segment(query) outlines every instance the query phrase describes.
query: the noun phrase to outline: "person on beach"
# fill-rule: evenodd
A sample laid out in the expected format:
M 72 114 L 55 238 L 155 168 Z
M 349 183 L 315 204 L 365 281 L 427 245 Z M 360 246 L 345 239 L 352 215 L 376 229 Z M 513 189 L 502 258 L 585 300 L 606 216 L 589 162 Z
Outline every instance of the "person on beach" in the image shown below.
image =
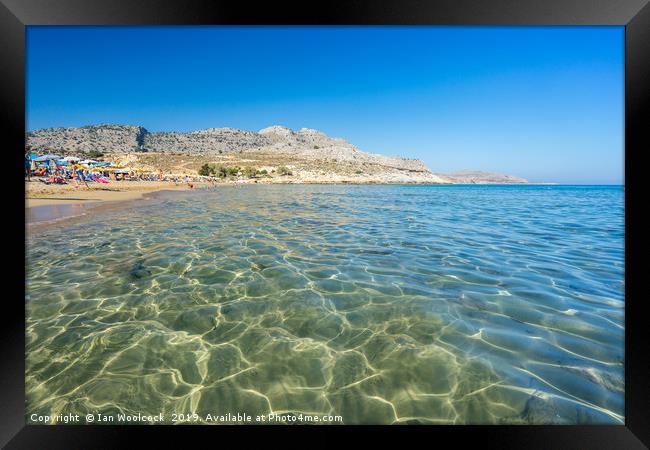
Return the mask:
M 31 161 L 29 155 L 29 153 L 26 153 L 25 156 L 25 163 L 24 167 L 25 171 L 25 174 L 27 178 L 27 181 L 31 181 Z
M 73 166 L 72 172 L 72 176 L 73 180 L 77 180 L 83 182 L 83 183 L 87 189 L 91 189 L 90 188 L 87 183 L 83 174 L 83 171 L 77 171 L 77 170 L 76 166 Z M 80 183 L 78 183 L 79 187 Z

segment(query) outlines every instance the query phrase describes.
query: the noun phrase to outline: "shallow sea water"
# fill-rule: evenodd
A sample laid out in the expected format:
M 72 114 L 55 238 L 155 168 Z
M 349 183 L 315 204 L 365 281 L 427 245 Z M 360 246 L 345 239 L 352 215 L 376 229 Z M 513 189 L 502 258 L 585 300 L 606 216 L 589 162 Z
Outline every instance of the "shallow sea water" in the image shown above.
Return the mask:
M 169 194 L 29 234 L 27 244 L 26 419 L 32 414 L 150 414 L 195 413 L 200 415 L 292 413 L 341 415 L 345 424 L 423 423 L 428 424 L 552 424 L 624 423 L 624 192 L 622 187 L 561 186 L 248 186 Z

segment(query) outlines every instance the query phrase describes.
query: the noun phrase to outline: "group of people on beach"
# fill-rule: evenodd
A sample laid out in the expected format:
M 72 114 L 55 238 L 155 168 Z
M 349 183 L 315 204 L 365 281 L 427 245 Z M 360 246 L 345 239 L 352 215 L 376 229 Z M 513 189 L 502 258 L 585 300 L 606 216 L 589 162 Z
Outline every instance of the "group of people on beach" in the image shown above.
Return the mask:
M 80 169 L 73 165 L 68 168 L 64 168 L 57 166 L 44 166 L 33 169 L 32 167 L 26 164 L 25 169 L 25 176 L 29 182 L 33 175 L 37 180 L 46 184 L 67 184 L 71 182 L 79 185 L 83 184 L 88 188 L 88 181 L 92 181 L 107 182 L 97 175 L 87 170 Z
M 72 184 L 78 186 L 82 185 L 89 189 L 88 182 L 95 182 L 105 184 L 115 181 L 151 181 L 180 183 L 185 182 L 190 188 L 194 187 L 194 179 L 187 176 L 183 177 L 176 175 L 164 175 L 162 169 L 155 173 L 145 173 L 133 171 L 116 171 L 106 167 L 101 167 L 91 170 L 78 164 L 69 164 L 63 165 L 55 163 L 51 160 L 46 164 L 38 165 L 26 153 L 25 160 L 25 177 L 27 181 L 31 181 L 33 176 L 38 181 L 48 184 Z

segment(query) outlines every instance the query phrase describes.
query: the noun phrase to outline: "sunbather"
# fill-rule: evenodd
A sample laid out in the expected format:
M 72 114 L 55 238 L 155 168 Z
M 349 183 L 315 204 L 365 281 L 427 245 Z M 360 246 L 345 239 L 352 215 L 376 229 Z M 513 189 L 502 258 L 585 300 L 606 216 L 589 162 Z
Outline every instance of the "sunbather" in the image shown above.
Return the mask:
M 92 179 L 97 182 L 106 184 L 110 182 L 101 177 L 97 176 L 93 176 Z
M 49 185 L 50 184 L 67 184 L 67 183 L 62 177 L 56 176 L 51 176 L 43 180 L 44 179 L 39 179 L 39 181 Z

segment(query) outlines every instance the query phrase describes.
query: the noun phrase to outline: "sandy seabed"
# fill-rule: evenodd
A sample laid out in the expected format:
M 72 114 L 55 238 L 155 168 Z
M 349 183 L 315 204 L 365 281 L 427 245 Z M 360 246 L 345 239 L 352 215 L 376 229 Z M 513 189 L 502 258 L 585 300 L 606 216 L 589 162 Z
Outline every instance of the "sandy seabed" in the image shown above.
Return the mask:
M 620 187 L 462 186 L 235 186 L 144 194 L 142 200 L 33 207 L 72 210 L 82 217 L 27 233 L 26 256 L 25 411 L 29 424 L 37 417 L 78 414 L 83 424 L 87 414 L 114 416 L 165 416 L 163 423 L 175 423 L 174 415 L 195 413 L 198 423 L 228 423 L 211 416 L 292 414 L 341 416 L 343 424 L 624 424 L 624 193 Z

